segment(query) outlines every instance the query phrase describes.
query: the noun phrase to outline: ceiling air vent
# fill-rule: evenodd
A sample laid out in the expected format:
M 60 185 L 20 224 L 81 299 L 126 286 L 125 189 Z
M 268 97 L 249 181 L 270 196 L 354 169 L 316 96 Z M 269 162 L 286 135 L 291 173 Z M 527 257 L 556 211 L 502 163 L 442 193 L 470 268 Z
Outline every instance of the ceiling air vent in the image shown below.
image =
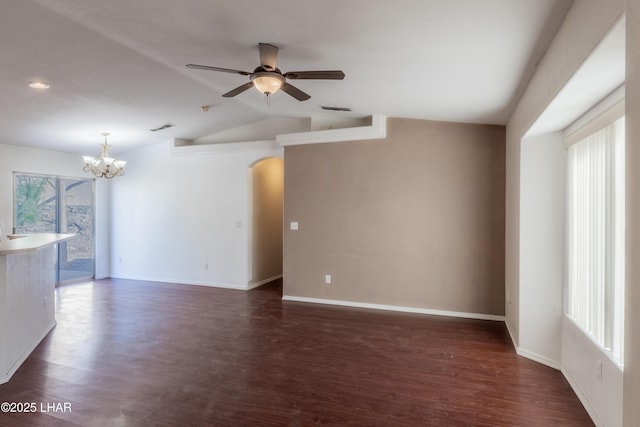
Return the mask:
M 173 127 L 176 125 L 169 123 L 167 123 L 157 128 L 151 129 L 150 130 L 150 131 L 155 132 L 169 128 Z
M 338 107 L 326 106 L 322 106 L 320 107 L 324 110 L 331 111 L 335 111 L 348 112 L 352 111 L 350 108 L 346 107 Z

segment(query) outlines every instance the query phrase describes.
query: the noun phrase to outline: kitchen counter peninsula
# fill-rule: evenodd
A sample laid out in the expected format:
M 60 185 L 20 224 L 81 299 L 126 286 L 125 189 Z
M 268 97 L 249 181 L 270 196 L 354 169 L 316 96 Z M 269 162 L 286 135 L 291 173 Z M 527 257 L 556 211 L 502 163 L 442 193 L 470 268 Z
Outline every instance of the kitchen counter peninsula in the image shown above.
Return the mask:
M 15 236 L 10 240 L 3 238 L 0 242 L 0 384 L 7 382 L 33 350 L 55 325 L 54 299 L 55 277 L 55 244 L 73 238 L 74 234 L 39 233 L 22 236 Z

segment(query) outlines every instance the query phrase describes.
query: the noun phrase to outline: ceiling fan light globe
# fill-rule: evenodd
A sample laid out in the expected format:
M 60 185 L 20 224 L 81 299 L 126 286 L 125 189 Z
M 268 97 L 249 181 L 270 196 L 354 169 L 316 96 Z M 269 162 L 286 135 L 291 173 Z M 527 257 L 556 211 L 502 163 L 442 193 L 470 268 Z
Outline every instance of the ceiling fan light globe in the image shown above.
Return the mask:
M 270 95 L 276 93 L 283 85 L 285 80 L 283 76 L 277 73 L 273 72 L 259 72 L 252 74 L 251 79 L 255 86 L 258 91 L 264 94 Z

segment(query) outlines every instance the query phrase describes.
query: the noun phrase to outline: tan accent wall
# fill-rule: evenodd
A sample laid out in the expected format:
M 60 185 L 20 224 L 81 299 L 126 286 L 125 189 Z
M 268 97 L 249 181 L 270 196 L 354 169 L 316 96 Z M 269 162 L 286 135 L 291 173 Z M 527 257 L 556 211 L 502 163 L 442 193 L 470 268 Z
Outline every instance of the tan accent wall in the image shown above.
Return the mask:
M 626 253 L 625 336 L 624 381 L 624 427 L 638 426 L 640 420 L 640 279 L 640 184 L 640 116 L 640 0 L 626 0 L 626 28 L 627 32 L 626 45 L 626 199 Z
M 278 158 L 268 158 L 259 162 L 252 167 L 252 253 L 251 262 L 252 268 L 251 283 L 256 283 L 282 274 L 283 228 L 283 189 L 284 169 L 283 160 Z
M 402 119 L 388 119 L 386 139 L 378 140 L 292 146 L 285 147 L 285 208 L 284 295 L 497 315 L 504 313 L 505 128 L 500 126 L 465 124 Z M 291 220 L 299 223 L 299 231 L 290 230 Z M 323 283 L 326 274 L 333 276 L 331 285 Z

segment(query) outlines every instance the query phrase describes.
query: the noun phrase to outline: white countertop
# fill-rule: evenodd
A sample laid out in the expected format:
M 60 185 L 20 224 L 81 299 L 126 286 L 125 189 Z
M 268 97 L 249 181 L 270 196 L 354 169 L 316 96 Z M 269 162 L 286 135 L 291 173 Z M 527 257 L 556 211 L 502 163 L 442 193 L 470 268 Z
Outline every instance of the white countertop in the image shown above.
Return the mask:
M 0 241 L 0 255 L 6 255 L 34 251 L 41 247 L 69 239 L 75 236 L 75 234 L 43 233 L 38 233 L 34 234 L 28 234 L 22 237 L 11 240 L 5 237 Z

